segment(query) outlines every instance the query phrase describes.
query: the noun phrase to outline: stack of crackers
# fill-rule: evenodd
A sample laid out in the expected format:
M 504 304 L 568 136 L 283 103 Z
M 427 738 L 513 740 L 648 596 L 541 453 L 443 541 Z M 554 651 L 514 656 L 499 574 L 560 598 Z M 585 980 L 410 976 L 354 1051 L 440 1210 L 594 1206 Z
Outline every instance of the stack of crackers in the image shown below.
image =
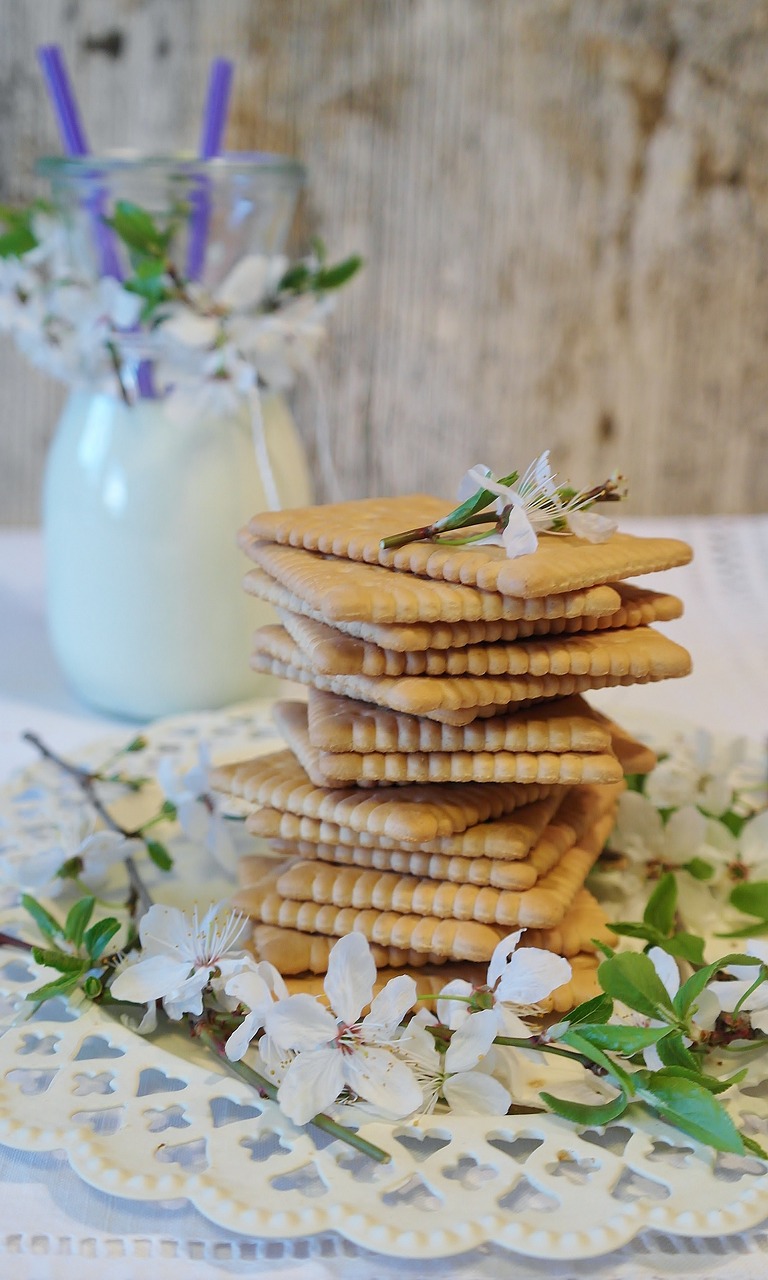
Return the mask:
M 624 579 L 685 564 L 692 554 L 682 541 L 615 534 L 602 544 L 544 534 L 535 552 L 512 560 L 497 546 L 456 547 L 416 541 L 396 550 L 381 550 L 380 539 L 445 515 L 449 505 L 420 494 L 258 515 L 240 537 L 252 564 L 245 589 L 274 604 L 280 621 L 255 633 L 252 666 L 308 686 L 308 700 L 278 702 L 274 715 L 287 749 L 217 770 L 215 786 L 249 803 L 248 829 L 269 841 L 273 860 L 253 859 L 247 866 L 253 882 L 239 893 L 238 904 L 253 916 L 255 948 L 285 974 L 324 971 L 333 941 L 354 929 L 367 935 L 380 967 L 414 969 L 439 986 L 468 964 L 479 985 L 495 945 L 511 932 L 524 928 L 523 943 L 547 948 L 571 960 L 574 979 L 552 999 L 559 1010 L 593 994 L 597 944 L 614 940 L 601 909 L 584 885 L 612 827 L 625 773 L 651 769 L 653 754 L 588 705 L 581 695 L 591 689 L 683 676 L 690 670 L 689 654 L 650 625 L 681 616 L 680 599 L 626 583 Z

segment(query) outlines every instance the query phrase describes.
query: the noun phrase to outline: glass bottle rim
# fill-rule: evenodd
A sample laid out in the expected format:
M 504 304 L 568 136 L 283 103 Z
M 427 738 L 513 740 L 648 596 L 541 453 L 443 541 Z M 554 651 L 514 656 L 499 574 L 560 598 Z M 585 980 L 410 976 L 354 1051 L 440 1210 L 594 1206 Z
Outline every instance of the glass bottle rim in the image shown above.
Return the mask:
M 187 176 L 192 179 L 204 174 L 211 178 L 240 175 L 249 177 L 259 173 L 266 173 L 293 181 L 297 186 L 303 184 L 306 174 L 304 166 L 292 157 L 270 152 L 225 152 L 210 159 L 202 159 L 191 153 L 147 154 L 130 151 L 118 151 L 80 156 L 42 156 L 35 163 L 35 171 L 47 179 L 88 177 L 97 174 L 101 176 L 124 174 L 139 170 L 160 172 L 167 170 L 178 176 Z

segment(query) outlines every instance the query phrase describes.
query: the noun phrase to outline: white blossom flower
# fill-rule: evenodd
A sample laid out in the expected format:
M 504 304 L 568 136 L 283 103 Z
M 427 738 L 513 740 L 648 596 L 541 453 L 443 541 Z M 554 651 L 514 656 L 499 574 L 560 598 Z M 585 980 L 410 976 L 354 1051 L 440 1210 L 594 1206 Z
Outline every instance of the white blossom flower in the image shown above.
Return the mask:
M 731 776 L 744 759 L 746 752 L 746 740 L 742 738 L 722 742 L 705 730 L 701 729 L 676 740 L 667 758 L 660 761 L 647 779 L 645 793 L 654 805 L 660 808 L 677 808 L 687 805 L 694 805 L 717 818 L 731 807 L 734 789 Z
M 205 845 L 214 858 L 227 868 L 231 865 L 234 857 L 234 846 L 219 798 L 212 790 L 210 784 L 211 759 L 208 744 L 199 743 L 197 764 L 188 769 L 167 755 L 161 759 L 157 769 L 157 779 L 166 797 L 176 806 L 177 818 L 182 829 L 191 841 Z
M 298 994 L 277 1002 L 266 1013 L 265 1028 L 276 1048 L 293 1051 L 296 1055 L 288 1066 L 278 1092 L 278 1103 L 291 1120 L 300 1126 L 334 1103 L 345 1089 L 363 1099 L 393 1119 L 412 1113 L 422 1102 L 422 1093 L 413 1071 L 390 1050 L 400 1022 L 412 1005 L 416 995 L 415 981 L 405 974 L 391 979 L 377 996 L 371 1000 L 377 970 L 366 939 L 356 932 L 339 940 L 331 951 L 324 988 L 332 1009 L 328 1010 L 310 995 Z M 370 1002 L 370 1011 L 361 1019 L 362 1009 Z
M 122 970 L 113 981 L 111 990 L 115 999 L 141 1004 L 160 999 L 170 1019 L 178 1020 L 184 1013 L 202 1014 L 202 992 L 209 983 L 216 990 L 224 991 L 227 980 L 246 969 L 254 967 L 254 962 L 249 953 L 233 949 L 247 927 L 244 916 L 231 913 L 222 924 L 217 923 L 221 904 L 213 905 L 200 921 L 196 907 L 190 920 L 179 908 L 153 904 L 142 918 L 138 929 L 142 953 L 138 961 Z
M 268 962 L 262 960 L 255 967 L 236 974 L 225 983 L 224 994 L 235 1002 L 234 1007 L 241 1004 L 249 1010 L 242 1023 L 228 1038 L 225 1045 L 226 1056 L 233 1061 L 240 1060 L 246 1053 L 253 1038 L 264 1026 L 267 1012 L 277 1000 L 286 999 L 289 994 L 284 981 L 275 967 Z M 263 1056 L 267 1057 L 267 1051 L 263 1050 Z
M 571 978 L 571 967 L 567 960 L 540 948 L 519 946 L 524 930 L 520 930 L 499 941 L 489 963 L 486 981 L 493 1000 L 493 1008 L 497 1018 L 497 1035 L 529 1038 L 533 1033 L 520 1016 L 541 1013 L 541 1004 L 552 992 Z M 438 1019 L 446 1026 L 457 1029 L 470 1015 L 466 1001 L 474 991 L 470 983 L 462 979 L 455 979 L 443 988 L 437 1003 Z
M 739 1005 L 739 1014 L 748 1017 L 753 1028 L 768 1035 L 768 982 L 762 981 L 751 994 L 747 994 L 760 974 L 757 966 L 732 965 L 726 967 L 725 972 L 730 975 L 732 980 L 717 980 L 710 983 L 708 988 L 716 998 L 723 1012 L 734 1013 Z M 746 955 L 754 956 L 768 967 L 768 942 L 760 939 L 748 939 L 743 947 L 738 948 Z
M 57 897 L 65 882 L 58 874 L 64 863 L 82 860 L 82 874 L 95 883 L 102 880 L 111 867 L 143 848 L 140 841 L 127 839 L 121 834 L 97 826 L 94 818 L 84 807 L 79 807 L 57 813 L 55 819 L 43 821 L 36 830 L 15 834 L 10 827 L 0 835 L 0 890 L 7 905 L 19 900 L 22 893 L 31 892 L 47 897 Z
M 498 1017 L 494 1009 L 473 1012 L 452 1034 L 447 1050 L 442 1054 L 437 1048 L 434 1035 L 428 1030 L 429 1025 L 439 1026 L 440 1022 L 425 1010 L 419 1011 L 403 1031 L 402 1039 L 404 1056 L 419 1080 L 423 1091 L 422 1110 L 428 1113 L 433 1111 L 438 1101 L 443 1098 L 453 1113 L 505 1115 L 512 1101 L 509 1091 L 491 1074 L 490 1050 L 498 1029 Z
M 501 531 L 494 531 L 481 541 L 483 545 L 502 545 L 510 559 L 536 551 L 539 532 L 571 532 L 591 542 L 604 542 L 617 528 L 616 522 L 592 512 L 586 513 L 580 509 L 594 500 L 584 491 L 566 499 L 561 497 L 549 464 L 549 451 L 545 451 L 531 463 L 520 479 L 511 485 L 502 484 L 494 478 L 489 468 L 479 464 L 468 472 L 459 486 L 459 500 L 464 501 L 480 488 L 485 488 L 496 495 L 495 509 L 500 517 L 504 516 L 506 523 Z

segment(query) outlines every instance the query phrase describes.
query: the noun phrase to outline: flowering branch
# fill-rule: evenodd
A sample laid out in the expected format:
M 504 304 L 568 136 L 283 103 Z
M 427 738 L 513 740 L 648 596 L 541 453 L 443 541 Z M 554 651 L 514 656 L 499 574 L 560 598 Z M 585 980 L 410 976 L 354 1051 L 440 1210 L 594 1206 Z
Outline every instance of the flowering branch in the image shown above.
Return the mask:
M 615 522 L 588 512 L 594 503 L 618 501 L 627 494 L 622 476 L 612 476 L 602 484 L 587 490 L 577 491 L 567 485 L 556 486 L 549 465 L 549 450 L 528 466 L 521 478 L 517 470 L 497 480 L 488 467 L 476 466 L 469 471 L 459 486 L 460 505 L 434 523 L 383 538 L 380 543 L 381 550 L 392 550 L 416 541 L 430 541 L 442 545 L 459 546 L 476 543 L 503 545 L 510 557 L 527 554 L 536 549 L 538 532 L 575 534 L 589 541 L 604 541 L 616 528 Z M 492 526 L 482 532 L 457 538 L 445 537 L 446 533 L 471 527 L 477 524 Z
M 124 1004 L 140 1012 L 139 1031 L 153 1031 L 159 1013 L 180 1024 L 297 1125 L 313 1124 L 380 1162 L 390 1157 L 339 1122 L 336 1113 L 349 1103 L 362 1102 L 384 1118 L 401 1119 L 439 1107 L 492 1115 L 544 1107 L 580 1126 L 608 1123 L 638 1105 L 717 1150 L 768 1157 L 752 1138 L 741 1133 L 718 1097 L 744 1079 L 744 1071 L 724 1079 L 708 1071 L 710 1049 L 737 1049 L 746 1037 L 754 1050 L 768 1045 L 768 949 L 755 942 L 706 964 L 701 936 L 677 929 L 677 879 L 667 872 L 659 881 L 639 921 L 625 921 L 620 930 L 645 944 L 644 952 L 615 952 L 607 947 L 596 975 L 601 993 L 550 1026 L 543 1015 L 551 994 L 571 978 L 567 960 L 523 943 L 523 929 L 500 941 L 482 983 L 451 980 L 435 998 L 435 1014 L 417 1005 L 416 982 L 400 973 L 375 994 L 376 968 L 367 940 L 358 932 L 339 939 L 331 950 L 323 997 L 289 993 L 279 972 L 241 946 L 247 921 L 213 905 L 202 917 L 155 903 L 146 910 L 122 952 L 108 951 L 121 926 L 117 918 L 94 919 L 94 896 L 76 900 L 62 920 L 29 894 L 21 899 L 43 938 L 43 945 L 25 943 L 35 962 L 54 976 L 28 995 L 37 1005 L 55 995 L 82 995 L 107 1006 Z M 122 775 L 70 765 L 30 734 L 41 753 L 76 779 L 86 798 L 108 824 L 109 816 L 96 791 L 97 781 Z M 204 795 L 205 759 L 179 781 L 179 816 L 193 796 Z M 572 1083 L 593 1102 L 576 1101 L 546 1087 L 556 1064 L 572 1073 Z M 533 1096 L 508 1082 L 525 1077 L 524 1064 L 533 1052 L 542 1055 Z M 761 816 L 753 813 L 740 826 L 740 839 Z M 729 790 L 723 811 L 735 802 Z M 16 942 L 0 934 L 0 946 Z
M 253 1087 L 262 1095 L 274 1101 L 278 1100 L 278 1088 L 242 1061 L 233 1061 L 227 1057 L 225 1046 L 204 1024 L 198 1024 L 191 1033 L 225 1062 L 229 1070 Z M 378 1163 L 385 1164 L 391 1161 L 390 1154 L 360 1136 L 357 1132 L 340 1124 L 327 1115 L 321 1113 L 314 1116 L 309 1123 L 325 1132 L 335 1139 L 340 1139 Z
M 311 362 L 322 338 L 334 294 L 356 274 L 362 263 L 356 255 L 331 265 L 319 240 L 308 257 L 292 264 L 282 256 L 245 255 L 212 293 L 185 277 L 175 258 L 175 236 L 189 213 L 188 207 L 173 207 L 165 217 L 154 217 L 133 202 L 118 201 L 106 221 L 128 254 L 129 268 L 123 283 L 111 277 L 93 278 L 72 256 L 68 229 L 54 209 L 39 202 L 22 211 L 0 207 L 0 328 L 12 333 L 25 354 L 52 374 L 72 383 L 86 382 L 117 393 L 128 404 L 141 394 L 136 371 L 139 362 L 152 360 L 154 385 L 180 413 L 236 410 L 258 388 L 285 391 Z

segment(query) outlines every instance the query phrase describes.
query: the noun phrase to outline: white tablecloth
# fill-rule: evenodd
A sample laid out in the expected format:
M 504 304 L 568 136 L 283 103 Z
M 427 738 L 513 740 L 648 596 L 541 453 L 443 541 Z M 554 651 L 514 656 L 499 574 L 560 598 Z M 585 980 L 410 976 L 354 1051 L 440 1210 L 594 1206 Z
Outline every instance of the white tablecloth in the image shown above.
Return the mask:
M 747 1246 L 741 1241 L 724 1242 L 715 1249 L 693 1242 L 674 1245 L 650 1233 L 618 1256 L 581 1264 L 535 1263 L 491 1249 L 427 1265 L 362 1256 L 343 1242 L 330 1237 L 294 1244 L 283 1250 L 218 1230 L 185 1205 L 135 1205 L 106 1196 L 80 1183 L 59 1155 L 37 1157 L 0 1149 L 0 1280 L 92 1280 L 132 1280 L 136 1277 L 191 1280 L 234 1275 L 270 1275 L 307 1280 L 345 1280 L 391 1276 L 414 1280 L 418 1277 L 605 1277 L 662 1275 L 756 1277 L 768 1274 L 768 1236 L 754 1232 Z M 693 565 L 642 581 L 682 595 L 686 602 L 685 618 L 664 628 L 670 636 L 691 649 L 695 672 L 689 679 L 605 692 L 594 700 L 616 712 L 642 710 L 701 724 L 714 730 L 763 739 L 768 731 L 768 517 L 624 521 L 629 530 L 683 537 L 693 543 L 697 554 Z M 44 574 L 40 540 L 37 532 L 0 532 L 0 779 L 35 756 L 19 739 L 24 729 L 33 729 L 63 753 L 125 724 L 81 705 L 63 682 L 47 641 L 44 617 Z

